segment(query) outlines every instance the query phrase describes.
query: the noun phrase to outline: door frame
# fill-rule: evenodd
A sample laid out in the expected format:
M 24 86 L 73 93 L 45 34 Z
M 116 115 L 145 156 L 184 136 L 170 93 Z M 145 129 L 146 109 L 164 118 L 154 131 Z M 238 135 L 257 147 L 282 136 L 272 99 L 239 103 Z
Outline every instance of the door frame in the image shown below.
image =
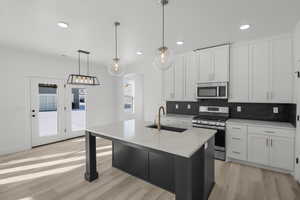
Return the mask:
M 65 116 L 64 109 L 63 110 L 65 100 L 65 96 L 64 83 L 65 83 L 64 79 L 55 78 L 41 77 L 29 77 L 29 89 L 28 87 L 29 100 L 27 109 L 29 114 L 30 131 L 31 139 L 31 147 L 38 146 L 55 142 L 65 139 L 66 135 L 64 131 L 65 128 L 65 124 L 63 120 Z M 34 82 L 54 82 L 58 83 L 58 87 L 59 103 L 58 113 L 60 113 L 58 116 L 58 130 L 57 137 L 47 137 L 49 138 L 45 140 L 41 139 L 37 142 L 38 141 L 33 141 L 35 140 L 34 131 L 36 131 L 34 125 L 33 126 L 34 121 L 32 119 L 32 104 L 34 100 L 33 99 L 33 90 L 32 90 Z

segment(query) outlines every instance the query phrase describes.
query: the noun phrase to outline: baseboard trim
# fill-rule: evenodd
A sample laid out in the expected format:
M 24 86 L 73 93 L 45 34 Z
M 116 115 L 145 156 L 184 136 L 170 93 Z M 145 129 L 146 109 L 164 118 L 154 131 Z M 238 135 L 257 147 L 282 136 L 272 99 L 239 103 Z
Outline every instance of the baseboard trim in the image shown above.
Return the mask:
M 271 167 L 267 166 L 254 163 L 248 162 L 249 161 L 244 161 L 232 158 L 228 158 L 227 157 L 226 162 L 234 162 L 240 164 L 247 165 L 253 167 L 269 170 L 282 173 L 289 174 L 293 176 L 294 176 L 294 171 L 287 170 Z

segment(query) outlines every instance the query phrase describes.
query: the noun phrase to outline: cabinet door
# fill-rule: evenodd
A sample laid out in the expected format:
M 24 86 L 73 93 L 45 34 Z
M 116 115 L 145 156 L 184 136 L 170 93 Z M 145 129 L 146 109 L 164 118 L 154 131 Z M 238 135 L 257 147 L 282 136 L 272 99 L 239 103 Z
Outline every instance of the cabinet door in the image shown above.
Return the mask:
M 213 71 L 214 69 L 213 76 L 213 81 L 218 82 L 224 82 L 229 81 L 229 45 L 225 45 L 225 46 L 216 47 L 211 49 L 211 50 L 213 54 Z
M 292 103 L 293 83 L 293 77 L 292 54 L 292 42 L 290 38 L 286 37 L 272 40 L 271 43 L 271 91 L 270 98 L 272 102 L 279 103 Z
M 269 163 L 269 159 L 268 161 L 269 155 L 269 136 L 268 136 L 261 134 L 257 133 L 259 134 L 248 133 L 248 161 L 251 162 L 264 165 L 268 165 Z
M 185 92 L 184 99 L 188 101 L 195 101 L 196 99 L 196 85 L 198 78 L 198 68 L 196 64 L 196 60 L 195 55 L 194 53 L 189 53 L 184 56 L 185 72 Z
M 271 141 L 270 142 L 270 165 L 273 167 L 290 170 L 294 170 L 294 143 L 293 139 L 289 138 L 280 137 L 274 136 L 270 136 Z
M 210 49 L 205 49 L 207 50 L 202 50 L 197 53 L 199 61 L 199 82 L 212 82 L 214 79 L 213 59 L 213 57 L 212 53 Z
M 175 96 L 174 79 L 174 64 L 171 68 L 165 71 L 163 71 L 163 100 L 166 101 L 174 100 Z
M 174 158 L 171 156 L 166 154 L 160 153 L 149 152 L 149 181 L 155 185 L 172 192 L 174 192 L 174 186 L 175 188 L 174 181 Z
M 269 42 L 267 41 L 260 41 L 250 45 L 250 83 L 251 93 L 250 98 L 252 102 L 268 102 L 270 94 L 269 85 L 270 69 L 269 71 L 270 62 L 269 64 L 270 59 L 269 46 Z
M 175 96 L 175 100 L 183 100 L 184 94 L 184 60 L 182 55 L 176 57 L 174 65 L 174 72 L 175 76 L 174 82 Z
M 230 80 L 229 89 L 230 87 L 229 96 L 229 101 L 234 102 L 248 102 L 249 100 L 249 45 L 242 45 L 238 46 L 232 46 L 230 50 L 231 61 L 230 66 Z

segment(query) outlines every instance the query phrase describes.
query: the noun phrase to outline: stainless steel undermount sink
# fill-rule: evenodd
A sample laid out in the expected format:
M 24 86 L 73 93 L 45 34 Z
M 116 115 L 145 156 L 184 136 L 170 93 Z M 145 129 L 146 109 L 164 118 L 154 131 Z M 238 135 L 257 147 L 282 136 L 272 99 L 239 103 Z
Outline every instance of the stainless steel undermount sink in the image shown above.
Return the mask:
M 180 128 L 167 126 L 161 125 L 161 130 L 165 130 L 170 131 L 177 132 L 181 133 L 187 130 L 187 129 Z M 157 129 L 158 128 L 157 125 L 153 124 L 155 125 L 150 125 L 145 127 Z

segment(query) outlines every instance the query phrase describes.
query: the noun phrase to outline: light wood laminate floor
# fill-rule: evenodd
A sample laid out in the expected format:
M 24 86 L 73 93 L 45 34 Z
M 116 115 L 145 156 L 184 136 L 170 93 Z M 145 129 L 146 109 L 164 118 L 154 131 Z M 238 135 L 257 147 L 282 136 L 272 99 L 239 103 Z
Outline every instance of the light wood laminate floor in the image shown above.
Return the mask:
M 91 183 L 85 181 L 83 177 L 85 169 L 84 138 L 77 138 L 75 139 L 41 147 L 28 151 L 0 157 L 0 200 L 81 200 L 85 199 L 94 200 L 175 200 L 175 195 L 127 174 L 111 166 L 111 142 L 103 139 L 97 139 L 98 171 L 101 173 L 99 179 Z M 216 184 L 208 200 L 300 200 L 300 186 L 293 179 L 290 175 L 283 174 L 233 163 L 227 163 L 216 161 Z

